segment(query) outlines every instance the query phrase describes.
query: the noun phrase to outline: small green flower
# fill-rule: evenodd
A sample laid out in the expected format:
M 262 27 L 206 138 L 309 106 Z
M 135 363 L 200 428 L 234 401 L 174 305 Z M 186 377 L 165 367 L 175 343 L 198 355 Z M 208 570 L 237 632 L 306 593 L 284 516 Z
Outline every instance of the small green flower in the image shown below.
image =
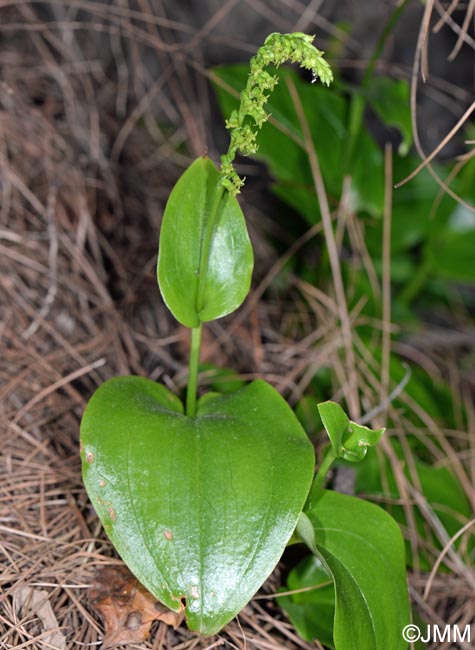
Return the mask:
M 278 77 L 269 74 L 265 69 L 269 65 L 279 66 L 289 60 L 293 63 L 299 63 L 300 67 L 312 71 L 314 77 L 312 82 L 319 78 L 323 84 L 329 85 L 333 78 L 331 68 L 323 57 L 323 53 L 313 45 L 314 36 L 298 33 L 288 34 L 272 33 L 266 39 L 264 44 L 250 61 L 250 71 L 246 87 L 242 92 L 239 109 L 232 112 L 225 126 L 230 132 L 230 144 L 227 153 L 221 157 L 221 166 L 220 183 L 233 196 L 239 193 L 244 181 L 237 174 L 232 163 L 238 151 L 245 155 L 257 153 L 256 135 L 270 116 L 264 109 L 270 94 L 278 83 Z

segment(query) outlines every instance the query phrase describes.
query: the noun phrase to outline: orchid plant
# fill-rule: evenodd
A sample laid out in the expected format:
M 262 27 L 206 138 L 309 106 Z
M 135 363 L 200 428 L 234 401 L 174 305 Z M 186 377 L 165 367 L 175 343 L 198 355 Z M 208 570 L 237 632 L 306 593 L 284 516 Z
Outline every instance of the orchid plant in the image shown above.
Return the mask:
M 112 378 L 99 387 L 88 404 L 81 423 L 83 475 L 86 488 L 106 532 L 124 562 L 157 599 L 175 611 L 184 612 L 189 629 L 212 636 L 238 614 L 272 572 L 288 544 L 303 541 L 316 556 L 334 583 L 336 598 L 332 646 L 338 650 L 398 650 L 406 647 L 399 634 L 409 618 L 402 536 L 395 522 L 380 508 L 359 499 L 323 489 L 326 473 L 335 459 L 358 462 L 383 434 L 350 421 L 340 406 L 330 401 L 317 406 L 331 443 L 316 475 L 314 448 L 291 408 L 271 385 L 259 379 L 230 394 L 209 392 L 197 397 L 199 360 L 203 323 L 223 317 L 239 307 L 249 292 L 253 265 L 253 252 L 237 196 L 244 183 L 233 166 L 236 154 L 251 155 L 257 151 L 257 133 L 269 117 L 264 106 L 278 79 L 266 70 L 289 61 L 300 65 L 327 86 L 332 80 L 332 72 L 321 51 L 312 46 L 313 37 L 301 33 L 271 34 L 250 62 L 250 73 L 238 107 L 225 123 L 230 133 L 229 151 L 222 156 L 220 169 L 207 157 L 198 158 L 179 178 L 168 199 L 161 228 L 157 278 L 164 301 L 176 319 L 191 330 L 188 385 L 185 403 L 165 386 L 139 376 Z

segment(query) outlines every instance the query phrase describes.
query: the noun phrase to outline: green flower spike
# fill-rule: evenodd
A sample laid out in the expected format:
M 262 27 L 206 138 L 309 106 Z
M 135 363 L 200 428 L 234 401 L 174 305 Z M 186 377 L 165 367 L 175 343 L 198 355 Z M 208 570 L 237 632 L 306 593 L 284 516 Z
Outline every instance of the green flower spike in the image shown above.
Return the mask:
M 230 132 L 231 137 L 228 152 L 221 157 L 220 183 L 233 196 L 239 193 L 244 181 L 237 174 L 232 164 L 237 152 L 247 156 L 256 153 L 258 148 L 256 141 L 257 134 L 269 117 L 264 108 L 270 94 L 278 82 L 278 77 L 270 74 L 264 69 L 270 65 L 277 68 L 285 62 L 299 63 L 300 67 L 312 71 L 313 77 L 312 84 L 318 77 L 323 84 L 328 86 L 334 77 L 329 65 L 323 58 L 323 53 L 313 45 L 314 36 L 298 33 L 286 34 L 272 33 L 267 38 L 264 44 L 250 61 L 250 72 L 246 86 L 242 93 L 239 109 L 232 112 L 230 117 L 226 122 L 226 127 Z

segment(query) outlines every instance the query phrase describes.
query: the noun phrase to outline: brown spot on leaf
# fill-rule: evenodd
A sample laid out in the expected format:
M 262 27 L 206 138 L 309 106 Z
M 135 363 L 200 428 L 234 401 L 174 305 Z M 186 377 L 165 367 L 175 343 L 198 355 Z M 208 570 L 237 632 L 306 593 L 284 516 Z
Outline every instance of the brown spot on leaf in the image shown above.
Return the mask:
M 143 624 L 141 612 L 137 611 L 132 611 L 127 617 L 125 624 L 126 628 L 130 630 L 136 630 L 140 628 Z
M 108 508 L 109 515 L 112 521 L 114 521 L 116 520 L 116 516 L 115 512 L 112 507 L 113 506 L 109 505 Z
M 85 456 L 86 462 L 90 464 L 93 462 L 94 458 L 94 456 L 92 452 L 88 451 Z
M 104 481 L 102 478 L 99 482 L 99 486 L 102 488 L 104 488 L 106 485 L 105 479 Z
M 141 643 L 146 640 L 149 634 L 151 625 L 155 619 L 177 628 L 183 619 L 183 612 L 174 612 L 157 602 L 156 598 L 144 588 L 125 566 L 103 567 L 98 573 L 90 591 L 91 605 L 103 616 L 105 625 L 105 635 L 102 647 L 106 649 L 120 645 Z
M 164 531 L 164 535 L 165 539 L 169 541 L 173 539 L 173 535 L 171 531 L 167 529 L 165 530 Z

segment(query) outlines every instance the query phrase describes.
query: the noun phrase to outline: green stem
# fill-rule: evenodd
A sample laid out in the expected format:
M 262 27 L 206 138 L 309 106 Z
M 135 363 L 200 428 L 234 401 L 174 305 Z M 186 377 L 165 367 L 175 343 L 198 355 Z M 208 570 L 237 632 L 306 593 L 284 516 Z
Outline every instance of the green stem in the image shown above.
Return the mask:
M 191 333 L 191 339 L 189 363 L 189 373 L 186 400 L 186 415 L 193 418 L 196 414 L 196 400 L 198 376 L 198 371 L 200 352 L 202 329 L 202 323 L 196 328 L 192 328 Z
M 337 457 L 333 447 L 330 448 L 324 457 L 322 462 L 314 479 L 309 495 L 308 502 L 310 506 L 315 501 L 318 494 L 322 488 L 325 482 L 327 474 L 331 466 Z
M 220 214 L 225 189 L 219 182 L 215 188 L 213 197 L 207 221 L 200 255 L 199 278 L 196 300 L 196 305 L 198 316 L 204 307 L 206 284 L 213 233 Z M 189 362 L 189 373 L 186 400 L 186 413 L 188 417 L 194 417 L 196 414 L 196 400 L 198 371 L 200 351 L 202 331 L 202 323 L 196 328 L 192 328 L 191 333 L 190 355 Z
M 203 239 L 200 257 L 199 278 L 196 301 L 196 307 L 199 315 L 204 306 L 204 301 L 211 245 L 214 230 L 219 217 L 223 197 L 225 190 L 219 182 L 215 189 Z M 198 327 L 191 330 L 191 338 L 189 364 L 189 373 L 186 400 L 186 413 L 188 417 L 194 417 L 196 414 L 196 401 L 198 370 L 202 331 L 202 322 Z

